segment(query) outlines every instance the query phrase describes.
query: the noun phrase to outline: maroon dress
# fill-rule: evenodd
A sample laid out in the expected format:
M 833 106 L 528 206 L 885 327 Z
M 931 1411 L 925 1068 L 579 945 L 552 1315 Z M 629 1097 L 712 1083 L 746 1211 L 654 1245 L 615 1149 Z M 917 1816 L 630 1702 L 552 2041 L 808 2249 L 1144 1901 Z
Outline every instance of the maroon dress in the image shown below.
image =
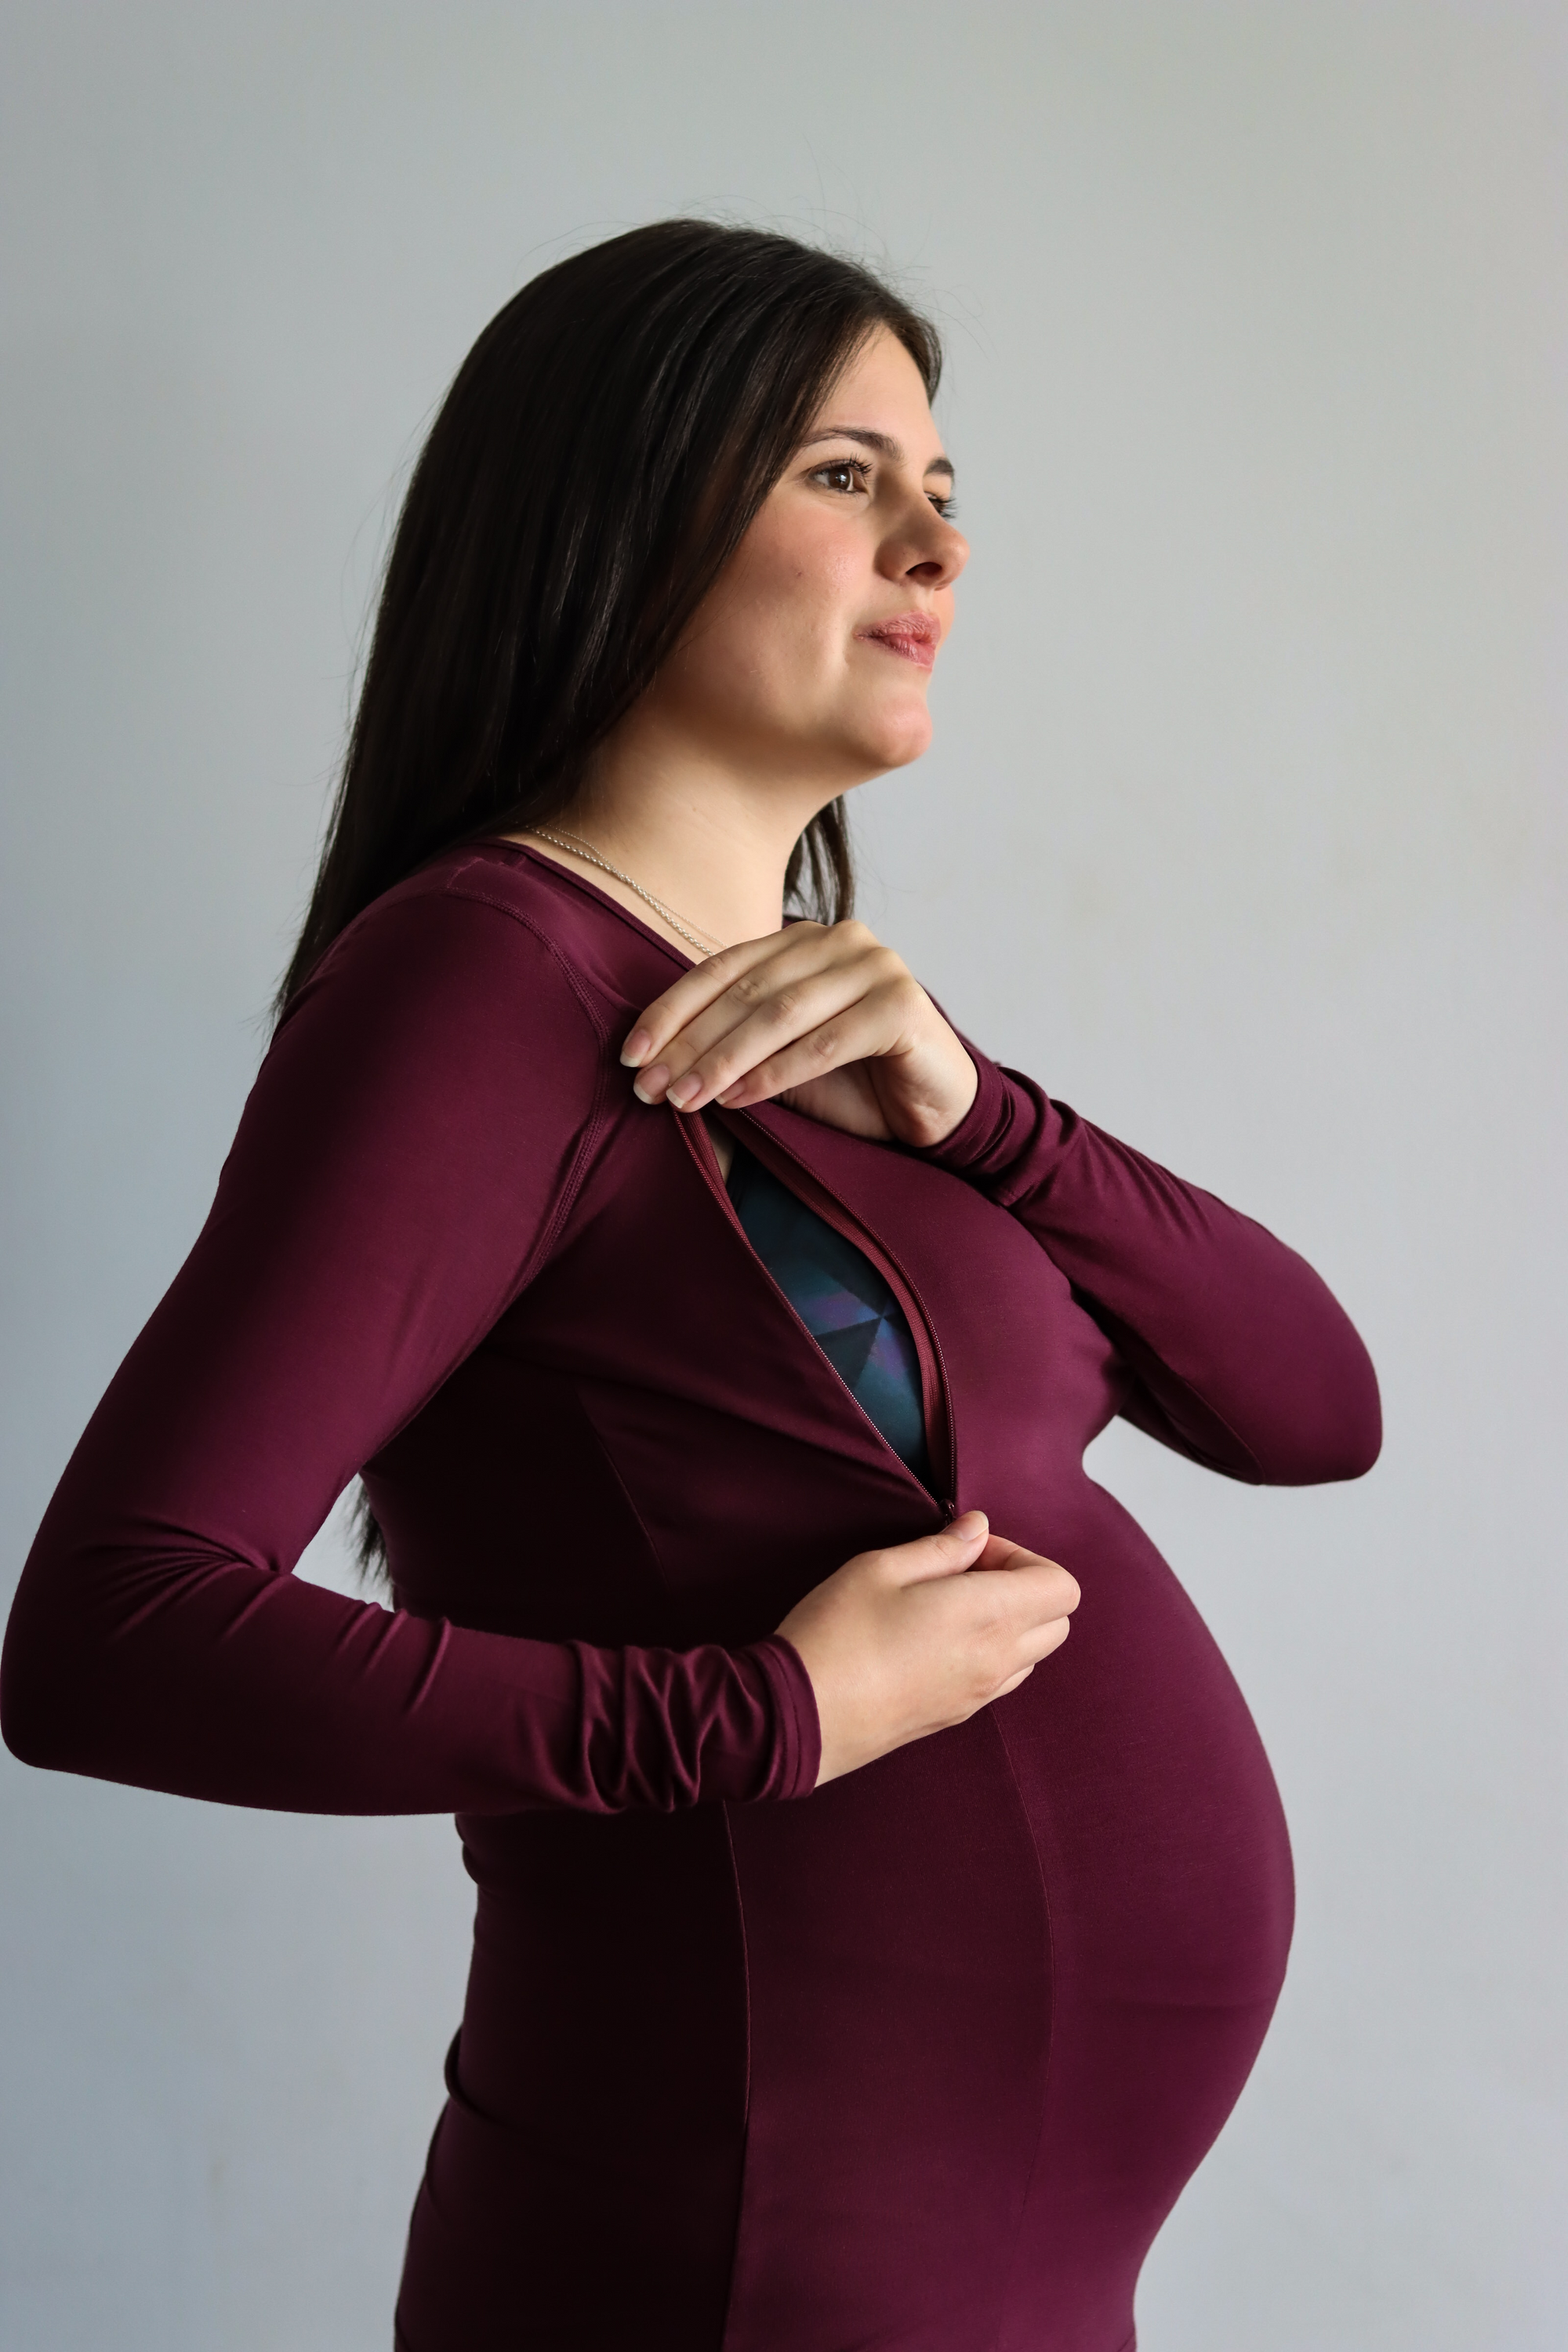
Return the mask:
M 1247 2076 L 1281 1983 L 1292 1911 L 1289 1848 L 1274 1783 L 1246 1705 L 1189 1599 L 1129 1515 L 1083 1472 L 1082 1449 L 1114 1413 L 1227 1475 L 1288 1485 L 1358 1475 L 1378 1449 L 1377 1389 L 1357 1336 L 1316 1276 L 1279 1241 L 976 1054 L 979 1096 L 957 1131 L 930 1152 L 860 1141 L 775 1106 L 733 1117 L 752 1154 L 862 1249 L 895 1289 L 920 1352 L 932 1496 L 855 1401 L 744 1237 L 701 1122 L 637 1102 L 616 1047 L 681 960 L 604 894 L 531 853 L 497 842 L 447 854 L 356 921 L 294 1003 L 259 1073 L 203 1234 L 96 1412 L 52 1502 L 21 1584 L 4 1656 L 5 1736 L 31 1762 L 226 1801 L 337 1813 L 455 1810 L 479 1895 L 470 1988 L 407 2251 L 397 2341 L 416 2352 L 1122 2352 L 1141 2260 Z M 774 1628 L 798 1597 L 858 1550 L 916 1538 L 967 1507 L 1074 1571 L 1084 1594 L 1067 1647 L 975 1718 L 813 1792 L 819 1740 L 809 1679 Z M 338 1495 L 362 1468 L 391 1552 L 396 1613 L 309 1585 L 289 1573 Z

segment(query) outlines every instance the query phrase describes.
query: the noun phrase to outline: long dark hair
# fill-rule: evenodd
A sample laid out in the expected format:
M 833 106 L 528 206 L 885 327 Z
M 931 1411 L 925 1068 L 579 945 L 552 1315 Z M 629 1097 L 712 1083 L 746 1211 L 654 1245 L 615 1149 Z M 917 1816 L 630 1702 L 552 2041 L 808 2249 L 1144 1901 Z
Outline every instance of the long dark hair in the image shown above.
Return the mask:
M 485 328 L 450 386 L 415 468 L 390 550 L 365 674 L 309 909 L 278 998 L 281 1011 L 338 933 L 370 902 L 446 846 L 551 819 L 574 795 L 588 755 L 644 691 L 735 549 L 839 373 L 879 325 L 899 336 L 934 394 L 942 357 L 934 328 L 862 266 L 775 234 L 675 219 L 617 236 L 548 269 L 527 284 Z M 810 824 L 790 857 L 785 890 L 803 909 L 832 922 L 850 912 L 854 880 L 842 803 L 835 800 Z

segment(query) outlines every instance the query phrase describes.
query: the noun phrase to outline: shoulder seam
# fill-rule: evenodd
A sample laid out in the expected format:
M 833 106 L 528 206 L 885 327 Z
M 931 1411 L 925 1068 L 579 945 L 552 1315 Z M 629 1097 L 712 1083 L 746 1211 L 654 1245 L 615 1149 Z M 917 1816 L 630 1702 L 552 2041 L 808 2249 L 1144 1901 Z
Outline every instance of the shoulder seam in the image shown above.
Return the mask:
M 461 873 L 448 879 L 441 895 L 487 908 L 504 916 L 529 933 L 555 963 L 602 1045 L 609 1045 L 609 1030 L 585 992 L 576 970 L 562 951 L 556 941 L 529 915 L 496 893 L 465 885 Z

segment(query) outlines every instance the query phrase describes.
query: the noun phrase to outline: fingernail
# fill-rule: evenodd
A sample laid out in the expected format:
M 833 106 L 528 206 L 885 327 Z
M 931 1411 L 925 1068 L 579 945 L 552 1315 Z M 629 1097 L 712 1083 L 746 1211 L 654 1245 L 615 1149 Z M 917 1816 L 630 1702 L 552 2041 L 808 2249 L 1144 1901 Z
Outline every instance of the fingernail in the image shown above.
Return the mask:
M 623 1065 L 635 1066 L 640 1064 L 652 1047 L 651 1034 L 640 1026 L 633 1030 L 621 1049 L 620 1059 Z
M 703 1083 L 696 1074 L 689 1072 L 668 1087 L 665 1098 L 679 1108 L 684 1108 L 700 1093 Z
M 657 1063 L 652 1067 L 640 1071 L 633 1085 L 634 1096 L 646 1104 L 657 1104 L 661 1098 L 668 1081 L 669 1074 L 667 1066 Z

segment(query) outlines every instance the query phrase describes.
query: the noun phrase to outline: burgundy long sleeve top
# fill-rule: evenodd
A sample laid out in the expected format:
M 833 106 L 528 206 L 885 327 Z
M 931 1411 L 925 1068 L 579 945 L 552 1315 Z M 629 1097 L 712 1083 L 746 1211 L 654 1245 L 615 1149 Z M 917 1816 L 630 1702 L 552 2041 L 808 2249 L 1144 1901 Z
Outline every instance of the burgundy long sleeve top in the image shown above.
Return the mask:
M 749 1151 L 869 1256 L 900 1300 L 921 1360 L 929 1487 L 858 1405 L 745 1239 L 700 1122 L 637 1102 L 617 1047 L 679 959 L 593 886 L 511 844 L 448 853 L 360 917 L 291 1005 L 262 1066 L 200 1238 L 96 1412 L 51 1504 L 17 1591 L 0 1684 L 6 1741 L 30 1762 L 243 1804 L 340 1812 L 455 1811 L 479 1894 L 473 1976 L 412 2236 L 398 2321 L 405 2352 L 485 2352 L 503 2345 L 615 2352 L 1123 2352 L 1142 2255 L 1245 2080 L 1279 1988 L 1290 1924 L 1289 1856 L 1271 1776 L 1243 1701 L 1188 1599 L 1131 1518 L 1083 1473 L 1082 1449 L 1116 1412 L 1207 1467 L 1281 1485 L 1357 1475 L 1378 1450 L 1376 1383 L 1354 1330 L 1312 1270 L 1270 1234 L 975 1053 L 977 1099 L 945 1143 L 924 1153 L 855 1139 L 773 1105 L 731 1118 Z M 1067 1649 L 982 1716 L 813 1793 L 820 1750 L 810 1680 L 775 1626 L 798 1597 L 858 1549 L 915 1538 L 970 1505 L 1079 1577 L 1084 1598 Z M 341 1492 L 361 1472 L 387 1540 L 396 1610 L 342 1598 L 289 1572 Z

